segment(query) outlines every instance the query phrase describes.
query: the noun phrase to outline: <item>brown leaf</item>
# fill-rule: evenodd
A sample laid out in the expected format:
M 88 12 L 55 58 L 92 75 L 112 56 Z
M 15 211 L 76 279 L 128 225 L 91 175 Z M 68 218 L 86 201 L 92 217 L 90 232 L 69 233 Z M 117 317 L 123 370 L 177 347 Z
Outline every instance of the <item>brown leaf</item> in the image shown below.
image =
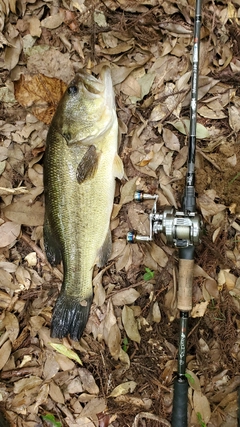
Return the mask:
M 78 370 L 79 374 L 82 384 L 84 390 L 93 395 L 99 393 L 99 389 L 92 375 L 87 369 L 83 368 L 79 368 Z
M 58 403 L 63 404 L 65 403 L 65 400 L 61 390 L 59 386 L 54 383 L 56 382 L 52 381 L 51 380 L 49 387 L 49 394 L 54 401 Z
M 163 128 L 163 139 L 165 143 L 165 146 L 171 150 L 179 151 L 180 149 L 180 145 L 178 137 L 170 130 L 166 128 Z
M 9 338 L 12 344 L 15 341 L 18 336 L 19 332 L 19 323 L 17 318 L 13 313 L 7 312 L 6 311 L 4 321 L 4 325 L 8 334 Z
M 62 81 L 58 79 L 48 77 L 42 74 L 33 75 L 33 76 L 27 75 L 21 75 L 20 80 L 16 81 L 14 86 L 15 90 L 15 96 L 17 100 L 22 106 L 26 108 L 30 108 L 32 113 L 40 120 L 49 125 L 56 109 L 58 103 L 66 89 L 67 85 Z
M 140 343 L 141 339 L 138 329 L 137 323 L 135 318 L 133 310 L 129 307 L 125 305 L 122 311 L 122 320 L 124 327 L 125 330 L 127 334 L 130 339 L 139 343 Z
M 121 384 L 120 384 L 113 389 L 110 395 L 110 397 L 115 397 L 126 394 L 131 393 L 133 392 L 137 385 L 137 383 L 133 381 L 128 381 Z
M 18 237 L 20 233 L 21 227 L 21 225 L 11 221 L 8 221 L 6 222 L 0 226 L 0 247 L 2 248 L 7 246 L 13 243 Z
M 113 358 L 117 359 L 119 355 L 121 348 L 120 344 L 121 342 L 121 335 L 113 309 L 112 303 L 110 300 L 108 303 L 106 316 L 103 322 L 103 337 L 105 341 L 109 348 L 109 350 Z
M 7 46 L 5 50 L 4 63 L 4 68 L 7 68 L 10 72 L 18 63 L 19 59 L 22 49 L 22 40 L 19 34 L 17 37 L 15 37 L 11 40 L 12 46 Z
M 25 204 L 20 200 L 14 203 L 13 203 L 5 208 L 4 211 L 5 216 L 10 220 L 18 224 L 22 224 L 30 226 L 34 226 L 43 225 L 44 219 L 44 207 L 40 201 L 35 202 L 34 204 L 30 205 Z
M 134 303 L 136 299 L 140 296 L 139 292 L 133 288 L 125 290 L 124 290 L 113 295 L 112 298 L 113 305 L 120 306 L 122 306 L 126 304 L 130 304 Z
M 198 412 L 201 416 L 201 418 L 206 425 L 210 419 L 211 415 L 211 411 L 209 403 L 207 397 L 203 395 L 200 391 L 194 390 L 193 397 L 193 401 L 195 413 L 198 414 Z
M 3 368 L 8 360 L 11 353 L 12 348 L 10 340 L 7 340 L 2 346 L 0 349 L 0 371 Z
M 168 258 L 165 252 L 157 245 L 155 243 L 151 243 L 150 250 L 151 255 L 154 260 L 162 267 L 165 267 L 168 261 Z

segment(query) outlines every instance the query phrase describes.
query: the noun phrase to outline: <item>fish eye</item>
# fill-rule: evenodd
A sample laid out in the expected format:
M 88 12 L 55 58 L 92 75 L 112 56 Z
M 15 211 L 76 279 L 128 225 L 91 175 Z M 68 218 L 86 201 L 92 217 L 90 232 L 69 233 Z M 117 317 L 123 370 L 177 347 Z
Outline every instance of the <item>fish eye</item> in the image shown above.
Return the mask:
M 77 94 L 78 92 L 78 87 L 75 85 L 71 85 L 73 86 L 69 86 L 68 89 L 68 94 L 73 95 Z

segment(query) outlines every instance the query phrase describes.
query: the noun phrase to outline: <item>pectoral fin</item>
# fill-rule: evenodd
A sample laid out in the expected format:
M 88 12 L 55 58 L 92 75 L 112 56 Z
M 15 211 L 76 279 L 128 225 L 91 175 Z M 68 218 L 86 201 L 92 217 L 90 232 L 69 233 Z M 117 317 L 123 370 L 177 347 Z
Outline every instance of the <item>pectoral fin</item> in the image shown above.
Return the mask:
M 107 263 L 108 259 L 111 254 L 112 250 L 112 243 L 111 232 L 109 228 L 107 235 L 103 244 L 98 253 L 98 257 L 97 258 L 96 263 L 98 267 L 102 267 Z
M 117 179 L 122 179 L 124 176 L 124 169 L 122 161 L 118 154 L 116 154 L 114 160 L 113 165 L 113 169 L 114 177 L 119 178 Z
M 78 183 L 80 184 L 85 180 L 93 178 L 94 175 L 96 171 L 98 164 L 98 159 L 99 155 L 97 153 L 96 148 L 94 145 L 90 145 L 87 151 L 82 158 L 77 168 L 76 174 Z

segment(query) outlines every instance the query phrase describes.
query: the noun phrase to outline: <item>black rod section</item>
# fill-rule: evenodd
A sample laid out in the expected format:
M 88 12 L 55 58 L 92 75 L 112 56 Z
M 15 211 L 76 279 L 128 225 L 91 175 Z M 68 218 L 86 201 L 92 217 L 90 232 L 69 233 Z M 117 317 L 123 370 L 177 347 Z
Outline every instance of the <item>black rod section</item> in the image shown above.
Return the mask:
M 192 304 L 192 286 L 193 276 L 194 254 L 194 245 L 189 245 L 188 247 L 184 247 L 179 250 L 179 272 L 178 295 L 178 308 L 180 311 L 180 327 L 179 338 L 178 361 L 178 368 L 177 377 L 174 382 L 173 410 L 172 413 L 172 427 L 188 427 L 187 407 L 188 403 L 188 382 L 185 374 L 186 370 L 187 340 L 188 319 Z M 195 182 L 195 164 L 196 142 L 197 112 L 198 85 L 199 63 L 200 39 L 201 17 L 202 0 L 196 0 L 194 31 L 193 60 L 192 70 L 191 93 L 190 116 L 190 124 L 186 181 L 182 205 L 182 210 L 186 216 L 190 213 L 196 211 Z
M 188 312 L 180 311 L 180 329 L 179 338 L 178 361 L 178 375 L 174 382 L 174 386 L 173 409 L 171 423 L 172 421 L 172 427 L 187 427 L 188 424 L 187 419 L 188 392 L 188 383 L 187 379 L 185 375 L 186 367 L 187 338 Z
M 200 40 L 201 18 L 201 14 L 202 0 L 196 0 L 196 2 L 194 32 L 193 58 L 192 63 L 192 70 L 191 93 L 190 116 L 190 129 L 189 133 L 188 154 L 188 158 L 186 179 L 186 183 L 183 201 L 183 212 L 195 212 L 196 207 L 195 192 L 195 164 L 196 142 L 197 113 L 198 86 L 199 64 Z

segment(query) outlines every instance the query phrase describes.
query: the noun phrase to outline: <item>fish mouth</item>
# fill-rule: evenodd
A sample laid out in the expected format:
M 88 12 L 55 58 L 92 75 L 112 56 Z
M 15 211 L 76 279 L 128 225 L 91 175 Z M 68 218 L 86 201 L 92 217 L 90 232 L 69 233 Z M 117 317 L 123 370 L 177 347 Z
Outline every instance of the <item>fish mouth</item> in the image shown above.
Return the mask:
M 112 81 L 111 77 L 110 68 L 106 66 L 103 66 L 99 74 L 99 79 L 85 71 L 80 71 L 72 82 L 72 85 L 81 85 L 84 93 L 89 98 L 94 98 L 103 97 L 109 104 L 109 101 L 112 107 L 113 103 L 114 102 L 110 102 L 114 97 L 112 86 Z
M 82 91 L 83 89 L 84 94 L 91 98 L 94 97 L 102 96 L 103 93 L 105 88 L 104 89 L 104 84 L 103 82 L 92 75 L 84 71 L 82 71 L 77 74 L 75 78 L 72 82 L 72 85 L 75 85 L 82 86 Z

